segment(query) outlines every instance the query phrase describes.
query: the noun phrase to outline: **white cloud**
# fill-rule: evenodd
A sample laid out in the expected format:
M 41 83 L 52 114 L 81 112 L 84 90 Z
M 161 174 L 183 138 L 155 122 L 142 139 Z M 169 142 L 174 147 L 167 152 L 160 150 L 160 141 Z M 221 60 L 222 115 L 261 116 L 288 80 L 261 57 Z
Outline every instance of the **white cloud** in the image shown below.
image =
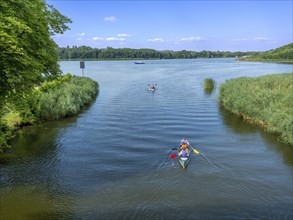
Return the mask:
M 232 39 L 232 41 L 247 41 L 249 39 L 245 38 L 241 38 L 237 39 Z
M 115 16 L 106 16 L 108 17 L 104 17 L 104 21 L 110 22 L 114 22 L 118 20 Z
M 121 37 L 131 37 L 133 35 L 127 34 L 119 34 L 116 36 Z
M 258 36 L 254 37 L 254 40 L 268 40 L 268 38 L 263 36 Z
M 124 41 L 127 39 L 123 38 L 111 37 L 105 38 L 106 41 Z
M 97 41 L 100 40 L 104 40 L 104 38 L 100 37 L 94 37 L 91 39 Z
M 127 34 L 118 34 L 117 36 L 119 37 L 110 37 L 112 36 L 108 37 L 101 37 L 95 36 L 97 37 L 92 37 L 92 40 L 97 41 L 118 41 L 122 42 L 123 41 L 127 41 L 127 38 L 122 36 L 131 36 Z
M 202 37 L 184 37 L 179 39 L 181 40 L 179 41 L 200 41 L 205 39 Z
M 155 38 L 153 39 L 149 39 L 146 41 L 153 42 L 163 42 L 165 41 L 161 38 Z

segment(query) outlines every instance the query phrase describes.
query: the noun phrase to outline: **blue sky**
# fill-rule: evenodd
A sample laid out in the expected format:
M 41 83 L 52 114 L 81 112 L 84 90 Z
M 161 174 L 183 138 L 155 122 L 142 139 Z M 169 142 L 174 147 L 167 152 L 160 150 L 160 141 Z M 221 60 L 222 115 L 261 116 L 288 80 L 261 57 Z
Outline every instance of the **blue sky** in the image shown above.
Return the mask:
M 222 51 L 263 51 L 276 48 L 292 42 L 292 19 L 292 0 L 248 0 L 244 1 L 238 0 L 208 0 L 204 1 L 194 0 L 185 1 L 175 0 L 170 1 L 164 0 L 135 1 L 93 0 L 47 0 L 46 2 L 52 5 L 64 15 L 72 19 L 73 23 L 69 25 L 71 30 L 66 31 L 63 35 L 56 35 L 52 37 L 59 46 L 80 46 L 84 45 L 97 48 L 111 47 L 116 48 L 150 48 L 158 50 L 188 50 L 199 51 L 203 50 Z

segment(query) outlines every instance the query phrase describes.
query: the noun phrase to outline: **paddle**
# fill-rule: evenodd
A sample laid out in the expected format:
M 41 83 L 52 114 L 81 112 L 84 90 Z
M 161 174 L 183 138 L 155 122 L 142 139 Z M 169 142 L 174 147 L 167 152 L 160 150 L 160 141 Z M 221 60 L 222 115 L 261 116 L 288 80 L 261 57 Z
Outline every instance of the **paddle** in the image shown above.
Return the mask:
M 195 149 L 190 145 L 189 146 L 194 150 L 192 151 L 196 154 L 197 154 L 201 153 Z
M 170 157 L 170 159 L 172 159 L 176 158 L 177 154 L 171 154 Z
M 174 164 L 173 159 L 176 158 L 177 154 L 172 154 L 171 153 L 170 158 L 172 161 L 172 166 L 174 166 Z

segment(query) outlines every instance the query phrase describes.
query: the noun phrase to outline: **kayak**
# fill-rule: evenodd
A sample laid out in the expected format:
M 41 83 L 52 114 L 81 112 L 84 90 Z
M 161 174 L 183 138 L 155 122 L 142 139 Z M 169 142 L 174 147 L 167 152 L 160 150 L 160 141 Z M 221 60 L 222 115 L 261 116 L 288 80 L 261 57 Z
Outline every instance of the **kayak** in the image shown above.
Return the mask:
M 179 156 L 179 154 L 181 150 L 179 147 L 178 154 L 178 160 L 182 167 L 185 168 L 186 168 L 190 161 L 191 157 L 191 153 L 189 149 L 188 148 L 188 152 L 187 157 L 185 157 Z

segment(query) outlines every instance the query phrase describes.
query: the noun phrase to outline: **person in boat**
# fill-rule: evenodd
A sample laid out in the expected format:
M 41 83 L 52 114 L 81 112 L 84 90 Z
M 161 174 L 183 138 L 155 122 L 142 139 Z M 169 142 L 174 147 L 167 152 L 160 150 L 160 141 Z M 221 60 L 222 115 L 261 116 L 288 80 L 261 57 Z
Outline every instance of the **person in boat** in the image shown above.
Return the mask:
M 158 84 L 148 84 L 149 88 L 149 90 L 155 91 L 154 90 L 156 89 L 156 85 Z
M 155 84 L 151 84 L 150 88 L 153 90 L 157 89 L 155 88 Z
M 181 141 L 179 156 L 182 157 L 188 157 L 189 149 L 189 143 L 186 137 L 183 137 Z
M 188 156 L 188 148 L 187 147 L 183 149 L 181 149 L 180 153 L 179 151 L 179 156 L 183 158 L 187 158 Z
M 186 137 L 183 137 L 181 141 L 181 147 L 183 150 L 183 146 L 186 145 L 187 148 L 189 145 L 189 143 Z

